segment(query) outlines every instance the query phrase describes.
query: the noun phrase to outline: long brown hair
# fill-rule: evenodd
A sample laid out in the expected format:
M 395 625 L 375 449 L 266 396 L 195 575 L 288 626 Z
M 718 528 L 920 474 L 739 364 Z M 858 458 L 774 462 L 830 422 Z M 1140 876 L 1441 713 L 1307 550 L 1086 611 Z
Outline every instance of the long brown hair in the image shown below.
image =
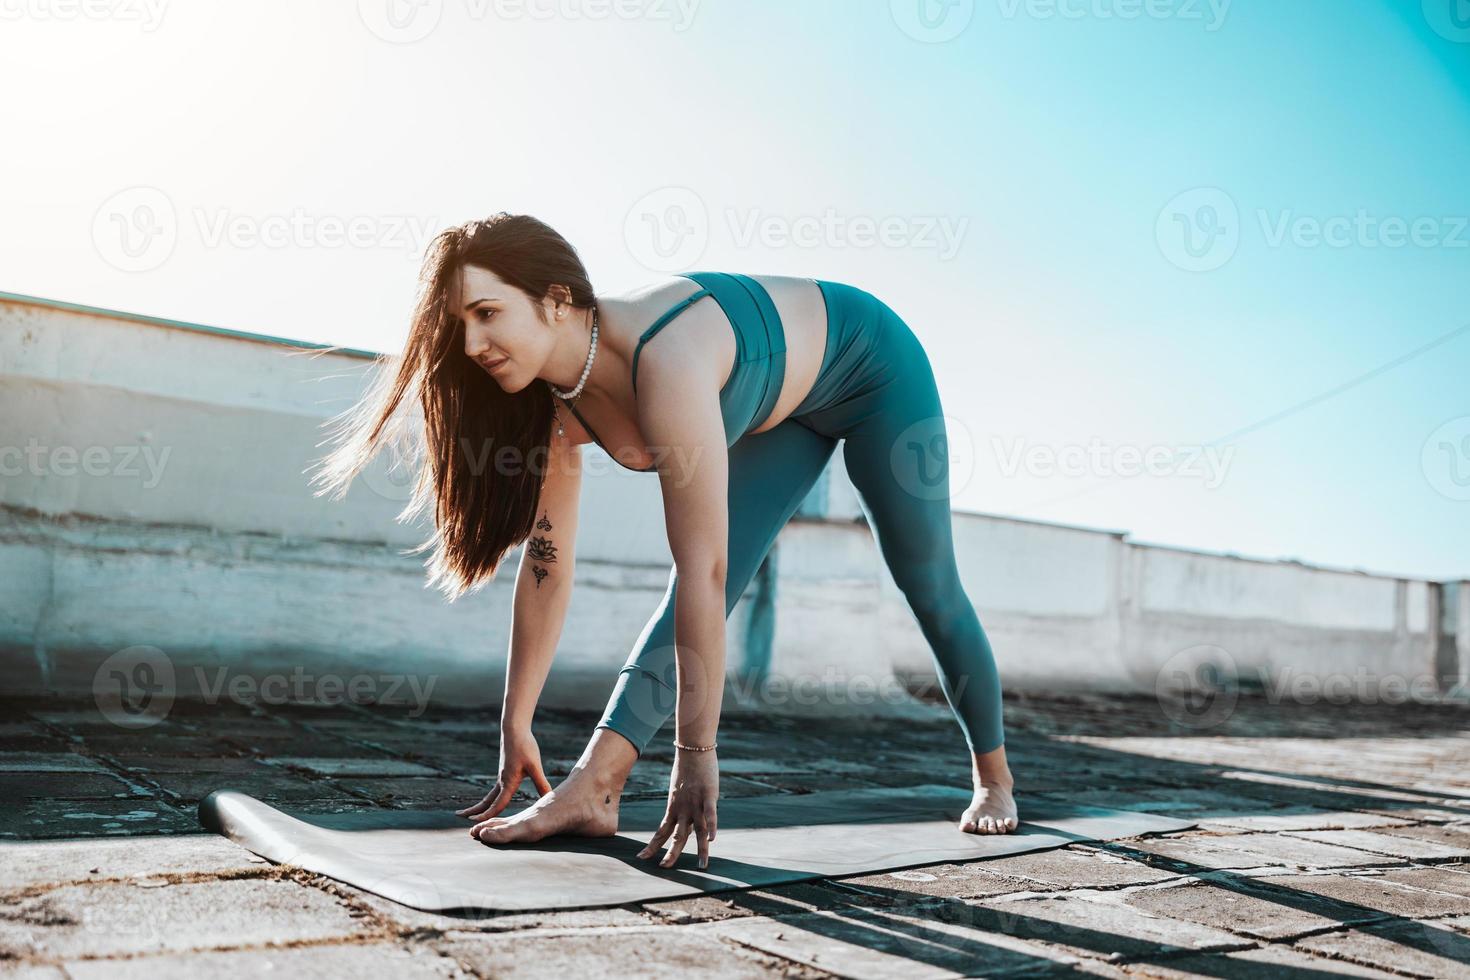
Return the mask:
M 545 321 L 540 302 L 554 283 L 568 287 L 573 307 L 590 308 L 595 298 L 585 267 L 571 245 L 553 229 L 532 216 L 500 213 L 439 232 L 426 248 L 409 335 L 402 355 L 378 355 L 371 388 L 357 404 L 326 422 L 338 444 L 324 459 L 311 481 L 337 500 L 385 442 L 391 444 L 399 459 L 418 466 L 411 499 L 396 519 L 402 522 L 432 510 L 436 532 L 407 555 L 434 549 L 424 564 L 430 571 L 428 586 L 436 586 L 452 601 L 467 591 L 477 591 L 494 575 L 507 552 L 529 538 L 536 518 L 553 418 L 553 394 L 545 381 L 539 379 L 517 393 L 507 393 L 464 353 L 464 324 L 454 308 L 458 298 L 448 296 L 460 265 L 480 266 L 527 294 Z M 422 416 L 415 421 L 395 412 L 410 395 L 418 401 Z

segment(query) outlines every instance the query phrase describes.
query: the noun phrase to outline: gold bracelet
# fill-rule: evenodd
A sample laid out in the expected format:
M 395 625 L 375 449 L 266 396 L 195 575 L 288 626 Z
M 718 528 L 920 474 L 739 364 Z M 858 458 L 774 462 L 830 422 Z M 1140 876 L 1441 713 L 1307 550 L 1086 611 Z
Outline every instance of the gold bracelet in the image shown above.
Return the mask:
M 679 742 L 676 737 L 673 741 L 673 745 L 678 749 L 701 752 L 715 749 L 717 745 L 717 741 L 707 746 L 693 746 L 684 744 Z

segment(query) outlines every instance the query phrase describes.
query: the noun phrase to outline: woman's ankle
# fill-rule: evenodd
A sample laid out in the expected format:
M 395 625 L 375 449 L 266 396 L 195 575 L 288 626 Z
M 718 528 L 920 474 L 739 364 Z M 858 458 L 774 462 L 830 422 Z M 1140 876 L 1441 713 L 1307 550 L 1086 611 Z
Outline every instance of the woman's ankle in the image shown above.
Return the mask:
M 995 749 L 985 753 L 972 753 L 972 781 L 976 790 L 992 788 L 1002 788 L 1008 791 L 1014 788 L 1014 778 L 1009 768 L 1003 744 Z
M 598 728 L 569 775 L 588 780 L 590 785 L 615 799 L 621 796 L 627 780 L 638 757 L 638 751 L 626 737 L 607 728 Z

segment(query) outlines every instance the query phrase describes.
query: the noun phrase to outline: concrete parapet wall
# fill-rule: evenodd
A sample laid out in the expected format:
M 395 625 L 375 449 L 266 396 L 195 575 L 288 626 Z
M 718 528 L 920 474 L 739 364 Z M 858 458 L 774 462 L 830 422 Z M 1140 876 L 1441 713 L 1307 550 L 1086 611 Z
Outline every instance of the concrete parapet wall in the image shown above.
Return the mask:
M 323 421 L 352 403 L 366 385 L 369 352 L 293 350 L 281 340 L 0 295 L 0 673 L 8 690 L 85 690 L 107 656 L 140 644 L 164 650 L 186 690 L 192 678 L 298 669 L 436 677 L 435 701 L 495 702 L 503 686 L 515 563 L 481 591 L 451 604 L 424 587 L 422 557 L 402 553 L 426 540 L 429 530 L 394 521 L 408 495 L 381 458 L 341 502 L 312 497 L 305 473 L 323 451 Z M 992 642 L 1007 688 L 1151 690 L 1182 654 L 1208 646 L 1245 680 L 1301 674 L 1433 675 L 1443 690 L 1470 677 L 1470 587 L 1141 544 L 1123 533 L 956 511 L 954 526 L 962 576 Z M 728 623 L 731 676 L 767 686 L 760 704 L 775 708 L 771 684 L 808 681 L 821 696 L 792 710 L 849 711 L 854 677 L 887 690 L 856 706 L 860 711 L 913 711 L 907 689 L 933 680 L 930 654 L 872 541 L 839 454 Z M 588 447 L 574 596 L 544 703 L 598 707 L 667 583 L 669 560 L 656 478 L 621 470 L 596 447 Z

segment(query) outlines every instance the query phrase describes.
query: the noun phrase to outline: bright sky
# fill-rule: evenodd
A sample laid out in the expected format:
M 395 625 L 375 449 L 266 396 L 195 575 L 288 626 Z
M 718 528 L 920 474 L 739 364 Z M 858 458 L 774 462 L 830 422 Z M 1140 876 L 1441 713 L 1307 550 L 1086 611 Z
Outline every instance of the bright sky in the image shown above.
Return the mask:
M 708 269 L 835 278 L 870 289 L 901 313 L 928 347 L 951 426 L 957 508 L 1129 531 L 1137 540 L 1434 578 L 1470 577 L 1470 180 L 1470 4 L 1465 0 L 1237 0 L 363 0 L 359 3 L 0 0 L 0 72 L 7 151 L 0 155 L 0 290 L 325 343 L 392 351 L 402 346 L 422 244 L 438 228 L 500 210 L 535 213 L 577 245 L 600 292 L 623 292 L 671 270 Z

